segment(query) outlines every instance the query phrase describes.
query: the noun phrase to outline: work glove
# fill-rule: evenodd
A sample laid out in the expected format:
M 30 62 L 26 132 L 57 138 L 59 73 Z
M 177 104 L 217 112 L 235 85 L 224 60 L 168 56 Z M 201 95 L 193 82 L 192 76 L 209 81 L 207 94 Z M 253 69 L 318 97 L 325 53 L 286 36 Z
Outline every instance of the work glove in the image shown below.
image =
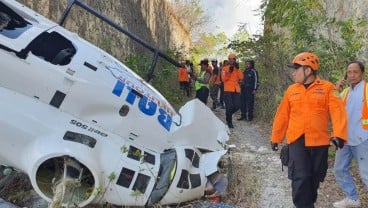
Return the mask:
M 271 149 L 274 151 L 278 151 L 278 143 L 275 143 L 271 142 Z
M 336 147 L 336 150 L 341 149 L 343 148 L 344 144 L 344 140 L 343 140 L 340 138 L 336 137 L 332 137 L 330 140 L 332 144 Z

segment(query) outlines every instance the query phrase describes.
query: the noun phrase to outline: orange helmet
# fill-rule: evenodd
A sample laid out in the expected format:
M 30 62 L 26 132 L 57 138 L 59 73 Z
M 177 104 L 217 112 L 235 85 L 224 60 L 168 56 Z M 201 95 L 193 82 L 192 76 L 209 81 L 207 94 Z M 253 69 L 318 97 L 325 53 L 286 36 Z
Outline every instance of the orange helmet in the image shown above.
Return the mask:
M 236 59 L 236 55 L 234 53 L 230 53 L 228 56 L 229 59 Z
M 319 69 L 319 60 L 317 55 L 313 53 L 308 52 L 304 52 L 295 56 L 295 57 L 292 63 L 292 64 L 287 65 L 290 67 L 295 68 L 298 66 L 308 66 L 310 67 L 315 71 Z

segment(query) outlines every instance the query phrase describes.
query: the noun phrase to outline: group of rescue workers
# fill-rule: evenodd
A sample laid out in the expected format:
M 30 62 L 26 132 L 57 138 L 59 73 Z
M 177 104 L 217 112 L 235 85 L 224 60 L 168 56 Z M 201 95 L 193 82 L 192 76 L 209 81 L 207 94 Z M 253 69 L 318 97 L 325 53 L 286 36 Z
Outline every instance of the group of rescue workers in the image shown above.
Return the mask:
M 324 181 L 328 167 L 328 148 L 332 145 L 336 147 L 334 170 L 335 177 L 346 197 L 342 200 L 332 203 L 333 207 L 340 208 L 361 206 L 358 193 L 350 169 L 353 158 L 356 162 L 361 179 L 368 192 L 368 84 L 364 80 L 364 64 L 359 61 L 352 61 L 347 65 L 346 76 L 335 85 L 328 81 L 320 79 L 317 75 L 320 65 L 319 56 L 310 52 L 304 52 L 295 56 L 294 61 L 286 66 L 293 69 L 294 84 L 288 87 L 276 111 L 273 123 L 272 132 L 270 138 L 272 151 L 278 151 L 279 144 L 288 147 L 286 153 L 288 159 L 286 163 L 288 167 L 288 177 L 291 181 L 292 199 L 296 208 L 314 208 L 317 200 L 319 184 Z M 228 59 L 217 67 L 217 60 L 212 60 L 210 67 L 207 59 L 202 60 L 200 64 L 201 68 L 199 75 L 194 75 L 193 68 L 188 69 L 183 62 L 183 68 L 179 70 L 179 81 L 182 88 L 189 96 L 187 87 L 191 86 L 189 81 L 193 79 L 197 98 L 206 104 L 209 92 L 213 101 L 212 109 L 225 104 L 226 112 L 226 121 L 229 128 L 233 128 L 232 115 L 241 107 L 241 116 L 238 120 L 252 120 L 253 116 L 254 94 L 258 87 L 258 77 L 254 67 L 254 61 L 250 60 L 245 62 L 245 71 L 241 71 L 237 63 L 235 54 L 229 54 Z M 217 101 L 217 93 L 220 88 L 220 102 Z M 348 87 L 342 89 L 347 83 Z
M 181 66 L 178 70 L 178 80 L 181 88 L 186 96 L 190 96 L 192 84 L 194 85 L 195 93 L 195 98 L 197 98 L 205 104 L 207 104 L 208 98 L 210 96 L 212 100 L 212 109 L 214 110 L 218 107 L 226 109 L 226 121 L 229 128 L 234 128 L 232 120 L 232 115 L 240 109 L 241 111 L 241 117 L 237 119 L 250 121 L 253 119 L 254 97 L 256 91 L 259 85 L 258 74 L 254 67 L 254 60 L 247 60 L 245 63 L 245 69 L 241 72 L 235 53 L 228 54 L 228 60 L 218 63 L 217 59 L 212 59 L 210 65 L 208 59 L 204 59 L 199 62 L 200 70 L 197 76 L 194 72 L 193 67 L 188 60 L 181 62 Z

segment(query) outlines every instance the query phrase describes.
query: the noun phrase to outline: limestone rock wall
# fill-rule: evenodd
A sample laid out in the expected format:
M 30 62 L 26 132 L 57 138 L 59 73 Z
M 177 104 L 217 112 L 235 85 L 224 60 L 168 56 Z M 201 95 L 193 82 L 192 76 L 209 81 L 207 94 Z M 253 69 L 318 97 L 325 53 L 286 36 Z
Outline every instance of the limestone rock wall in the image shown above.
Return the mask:
M 188 52 L 191 45 L 190 35 L 172 12 L 169 4 L 164 0 L 110 0 L 106 1 L 96 0 L 84 0 L 84 2 L 112 20 L 127 30 L 132 32 L 146 42 L 163 51 L 174 48 L 178 49 L 181 48 L 184 53 Z M 154 55 L 152 53 L 107 24 L 102 22 L 92 15 L 84 11 L 78 6 L 74 6 L 65 23 L 65 27 L 102 48 L 122 60 L 128 55 L 145 53 Z M 56 22 L 58 22 L 67 4 L 67 0 L 17 0 L 20 2 L 33 9 L 37 12 Z
M 323 14 L 324 15 L 335 23 L 342 21 L 342 22 L 351 20 L 355 21 L 359 21 L 364 20 L 366 22 L 353 27 L 357 34 L 365 34 L 368 29 L 368 11 L 368 0 L 356 0 L 352 1 L 340 0 L 315 0 L 315 4 L 321 5 Z M 344 45 L 343 41 L 341 37 L 341 31 L 337 24 L 322 24 L 317 27 L 314 32 L 316 37 L 321 36 L 328 40 L 333 41 L 337 43 L 342 43 L 339 45 Z M 281 34 L 285 36 L 290 36 L 290 32 L 287 27 L 281 27 L 280 25 L 276 25 L 270 24 L 270 20 L 272 17 L 265 16 L 265 28 L 264 33 L 275 34 Z M 367 34 L 358 40 L 365 46 L 356 55 L 358 59 L 368 62 L 368 43 Z M 278 0 L 269 0 L 268 2 L 278 3 Z M 310 11 L 312 15 L 314 11 Z

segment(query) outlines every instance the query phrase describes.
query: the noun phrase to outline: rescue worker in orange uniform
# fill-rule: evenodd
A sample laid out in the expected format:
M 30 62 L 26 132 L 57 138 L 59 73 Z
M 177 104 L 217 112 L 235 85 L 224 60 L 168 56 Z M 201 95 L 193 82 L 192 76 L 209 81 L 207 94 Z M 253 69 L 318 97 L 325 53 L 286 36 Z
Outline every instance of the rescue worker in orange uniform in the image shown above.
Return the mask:
M 178 80 L 180 87 L 184 92 L 185 95 L 189 97 L 190 95 L 190 88 L 189 84 L 190 82 L 189 78 L 189 74 L 185 66 L 185 62 L 183 61 L 181 61 L 181 66 L 182 67 L 178 68 Z
M 223 67 L 221 77 L 224 84 L 224 99 L 226 111 L 226 121 L 229 128 L 234 128 L 232 121 L 232 115 L 239 109 L 240 105 L 240 87 L 239 82 L 243 79 L 243 75 L 242 71 L 238 68 L 236 61 L 236 55 L 232 53 L 228 55 L 229 64 Z
M 298 208 L 314 208 L 314 204 L 317 199 L 317 192 L 319 185 L 325 178 L 328 166 L 328 148 L 330 144 L 336 145 L 336 149 L 341 149 L 347 140 L 347 114 L 343 103 L 335 86 L 326 80 L 322 80 L 316 75 L 320 64 L 317 55 L 308 52 L 304 52 L 297 55 L 288 67 L 293 68 L 293 78 L 295 83 L 288 87 L 280 103 L 274 118 L 273 127 L 271 137 L 271 147 L 273 151 L 278 151 L 278 144 L 283 142 L 284 138 L 289 146 L 288 178 L 292 181 L 291 186 L 293 203 Z M 329 118 L 333 128 L 331 134 L 329 132 Z

